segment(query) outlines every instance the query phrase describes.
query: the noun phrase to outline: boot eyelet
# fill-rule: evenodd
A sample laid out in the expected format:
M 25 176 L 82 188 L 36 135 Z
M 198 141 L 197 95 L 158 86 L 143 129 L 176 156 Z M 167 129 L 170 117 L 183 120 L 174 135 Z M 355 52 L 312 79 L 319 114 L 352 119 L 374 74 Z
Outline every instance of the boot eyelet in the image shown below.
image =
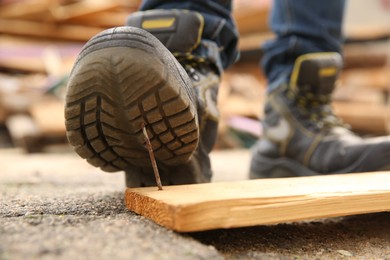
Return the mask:
M 196 73 L 195 73 L 191 75 L 192 79 L 196 81 L 200 81 L 200 76 Z

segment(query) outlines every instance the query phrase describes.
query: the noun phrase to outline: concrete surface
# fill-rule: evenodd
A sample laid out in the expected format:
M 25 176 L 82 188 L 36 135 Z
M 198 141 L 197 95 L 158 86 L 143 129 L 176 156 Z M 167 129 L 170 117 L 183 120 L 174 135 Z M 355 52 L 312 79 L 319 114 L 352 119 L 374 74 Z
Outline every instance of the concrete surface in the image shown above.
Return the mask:
M 144 218 L 128 211 L 123 204 L 124 181 L 122 173 L 114 174 L 102 173 L 66 149 L 61 153 L 26 155 L 17 150 L 0 150 L 0 259 L 225 259 L 280 259 L 353 258 L 390 259 L 390 213 L 384 213 L 286 224 L 271 226 L 263 226 L 226 230 L 218 230 L 187 234 L 179 234 L 163 228 Z M 232 151 L 230 152 L 215 152 L 212 157 L 215 173 L 214 181 L 229 181 L 245 179 L 250 156 L 249 151 Z

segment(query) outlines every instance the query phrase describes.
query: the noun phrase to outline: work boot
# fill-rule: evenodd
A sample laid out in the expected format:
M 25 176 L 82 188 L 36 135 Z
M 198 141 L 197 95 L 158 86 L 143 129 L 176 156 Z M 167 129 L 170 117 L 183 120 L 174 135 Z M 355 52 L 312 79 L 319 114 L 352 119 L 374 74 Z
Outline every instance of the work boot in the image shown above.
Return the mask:
M 65 114 L 67 135 L 76 152 L 91 164 L 108 172 L 125 171 L 127 187 L 155 186 L 156 184 L 143 130 L 145 126 L 153 149 L 163 185 L 208 182 L 211 177 L 211 169 L 208 154 L 214 144 L 218 119 L 218 113 L 214 109 L 219 78 L 212 62 L 191 53 L 199 46 L 203 25 L 203 17 L 199 14 L 186 11 L 169 11 L 158 10 L 136 13 L 128 18 L 128 26 L 105 30 L 88 41 L 79 55 L 71 72 L 67 88 Z
M 324 174 L 363 172 L 390 169 L 390 137 L 382 137 L 363 139 L 351 132 L 343 122 L 333 114 L 330 102 L 335 83 L 342 66 L 342 57 L 336 53 L 314 53 L 301 56 L 296 60 L 289 84 L 284 83 L 277 87 L 268 94 L 268 99 L 265 105 L 265 117 L 263 121 L 264 136 L 254 145 L 250 170 L 250 178 L 306 176 Z

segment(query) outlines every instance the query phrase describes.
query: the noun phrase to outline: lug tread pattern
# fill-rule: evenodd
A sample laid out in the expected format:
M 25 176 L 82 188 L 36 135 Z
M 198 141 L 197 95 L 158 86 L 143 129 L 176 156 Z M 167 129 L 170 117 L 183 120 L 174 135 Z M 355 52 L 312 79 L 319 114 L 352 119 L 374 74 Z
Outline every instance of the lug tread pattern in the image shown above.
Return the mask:
M 110 172 L 128 169 L 130 165 L 145 167 L 150 165 L 149 155 L 145 147 L 145 141 L 142 132 L 142 124 L 145 124 L 155 153 L 156 159 L 167 164 L 178 164 L 185 163 L 197 147 L 199 134 L 195 109 L 190 100 L 182 95 L 183 88 L 169 84 L 168 72 L 158 68 L 164 65 L 145 66 L 142 68 L 113 48 L 107 48 L 95 52 L 91 55 L 87 55 L 82 59 L 83 65 L 73 70 L 68 88 L 65 111 L 66 129 L 69 142 L 74 146 L 77 153 L 91 164 L 104 170 Z M 100 59 L 96 59 L 94 55 L 98 55 Z M 157 59 L 150 55 L 149 59 Z

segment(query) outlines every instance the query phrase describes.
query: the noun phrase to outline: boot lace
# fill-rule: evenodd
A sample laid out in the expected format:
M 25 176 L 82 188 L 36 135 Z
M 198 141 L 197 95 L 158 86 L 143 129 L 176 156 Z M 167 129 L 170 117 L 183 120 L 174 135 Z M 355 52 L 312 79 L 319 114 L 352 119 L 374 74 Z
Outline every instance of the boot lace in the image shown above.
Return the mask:
M 300 86 L 299 88 L 291 89 L 287 90 L 287 97 L 292 103 L 293 107 L 297 110 L 299 116 L 303 122 L 308 122 L 312 126 L 318 130 L 330 129 L 334 127 L 338 127 L 349 128 L 349 126 L 342 121 L 339 117 L 335 115 L 333 110 L 331 106 L 331 95 L 329 94 L 315 95 L 307 88 Z
M 173 53 L 174 56 L 177 60 L 182 66 L 185 70 L 191 79 L 198 81 L 200 80 L 200 77 L 199 73 L 206 74 L 207 72 L 207 68 L 211 68 L 211 64 L 206 58 L 197 56 L 190 53 Z

